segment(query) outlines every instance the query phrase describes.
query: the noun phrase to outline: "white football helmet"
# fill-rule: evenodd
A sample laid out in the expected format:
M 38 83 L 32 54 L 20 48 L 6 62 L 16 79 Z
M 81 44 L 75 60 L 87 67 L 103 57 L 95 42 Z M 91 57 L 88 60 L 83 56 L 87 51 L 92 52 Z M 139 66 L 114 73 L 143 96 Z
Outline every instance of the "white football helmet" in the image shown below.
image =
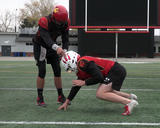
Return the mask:
M 79 54 L 73 51 L 68 51 L 64 54 L 66 54 L 65 58 L 64 55 L 61 59 L 61 63 L 65 70 L 67 71 L 71 71 L 75 72 L 77 69 L 77 61 L 80 56 Z

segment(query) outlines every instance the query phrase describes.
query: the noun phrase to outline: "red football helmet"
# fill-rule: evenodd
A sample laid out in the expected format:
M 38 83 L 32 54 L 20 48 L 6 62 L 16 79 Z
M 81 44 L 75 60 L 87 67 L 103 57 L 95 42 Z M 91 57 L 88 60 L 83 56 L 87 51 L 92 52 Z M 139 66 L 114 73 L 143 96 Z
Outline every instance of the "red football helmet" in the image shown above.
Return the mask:
M 53 18 L 56 24 L 61 25 L 61 24 L 65 24 L 68 20 L 68 13 L 65 7 L 61 5 L 56 5 L 58 6 L 55 6 L 53 13 Z

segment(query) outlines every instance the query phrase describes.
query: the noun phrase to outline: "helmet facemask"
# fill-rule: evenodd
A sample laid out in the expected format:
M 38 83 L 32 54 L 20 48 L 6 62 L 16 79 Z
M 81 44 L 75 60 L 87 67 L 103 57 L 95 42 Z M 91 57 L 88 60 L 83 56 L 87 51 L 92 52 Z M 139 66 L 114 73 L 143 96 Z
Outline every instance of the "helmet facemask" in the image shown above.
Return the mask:
M 58 21 L 53 17 L 54 22 L 57 28 L 57 29 L 61 29 L 67 27 L 67 23 L 68 25 L 67 21 L 65 22 L 60 22 Z

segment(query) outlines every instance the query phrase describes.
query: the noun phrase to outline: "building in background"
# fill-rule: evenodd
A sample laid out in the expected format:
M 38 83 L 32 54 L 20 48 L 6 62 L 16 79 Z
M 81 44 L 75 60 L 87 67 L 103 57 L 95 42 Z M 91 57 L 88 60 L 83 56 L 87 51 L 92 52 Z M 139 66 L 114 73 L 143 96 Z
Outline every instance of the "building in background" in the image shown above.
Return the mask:
M 156 56 L 160 56 L 160 29 L 155 29 L 154 42 L 155 42 L 154 45 L 154 55 Z
M 35 28 L 24 28 L 26 29 L 21 29 L 19 33 L 11 32 L 0 32 L 0 56 L 33 56 L 33 49 L 32 38 L 35 33 L 38 30 Z M 71 29 L 69 32 L 69 41 L 70 39 L 69 50 L 79 51 L 78 50 L 78 33 L 77 29 Z M 159 57 L 160 55 L 160 31 L 159 29 L 155 29 L 154 40 L 154 57 Z M 57 41 L 60 46 L 61 43 L 61 39 L 62 38 L 58 37 Z
M 19 33 L 11 32 L 0 32 L 0 56 L 13 56 L 13 52 L 15 51 L 13 49 L 16 45 L 16 41 L 15 43 L 16 39 L 16 38 L 18 34 Z
M 24 28 L 26 29 L 21 29 L 19 33 L 13 32 L 0 32 L 0 56 L 33 56 L 33 47 L 32 38 L 35 34 L 37 30 L 37 28 Z M 78 40 L 77 37 L 77 30 L 73 29 L 69 31 L 69 50 L 72 50 L 77 51 Z M 61 44 L 61 39 L 62 38 L 58 37 L 57 42 L 60 46 Z

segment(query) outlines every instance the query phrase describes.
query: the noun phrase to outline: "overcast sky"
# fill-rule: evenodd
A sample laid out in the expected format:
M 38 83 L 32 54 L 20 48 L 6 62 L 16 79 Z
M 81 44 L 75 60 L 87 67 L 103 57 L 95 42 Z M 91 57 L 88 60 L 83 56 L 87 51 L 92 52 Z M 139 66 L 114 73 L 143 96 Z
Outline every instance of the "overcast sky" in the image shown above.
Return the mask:
M 23 8 L 25 3 L 32 1 L 30 0 L 0 0 L 0 13 L 2 13 L 7 10 L 10 10 L 15 11 L 17 9 Z M 65 6 L 67 9 L 68 11 L 69 5 L 69 0 L 55 0 L 57 4 L 61 4 Z

